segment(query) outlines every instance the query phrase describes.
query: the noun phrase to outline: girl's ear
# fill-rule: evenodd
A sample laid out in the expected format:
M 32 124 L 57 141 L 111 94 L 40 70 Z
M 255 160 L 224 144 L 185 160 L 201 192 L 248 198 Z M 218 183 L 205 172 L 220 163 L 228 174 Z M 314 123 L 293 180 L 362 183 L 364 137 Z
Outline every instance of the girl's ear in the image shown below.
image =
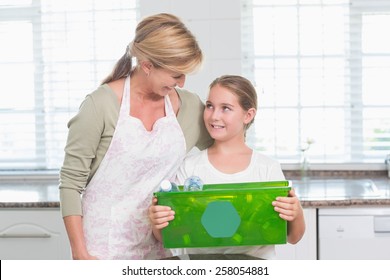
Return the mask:
M 246 113 L 245 119 L 244 120 L 244 124 L 248 124 L 253 120 L 255 116 L 257 111 L 256 110 L 255 108 L 250 108 Z

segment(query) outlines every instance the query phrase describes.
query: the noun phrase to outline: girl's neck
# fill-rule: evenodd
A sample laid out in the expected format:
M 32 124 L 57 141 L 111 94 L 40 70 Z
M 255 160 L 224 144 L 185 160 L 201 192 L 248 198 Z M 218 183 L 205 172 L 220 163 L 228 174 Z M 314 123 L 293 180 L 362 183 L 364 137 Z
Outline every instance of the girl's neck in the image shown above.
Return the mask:
M 219 155 L 229 155 L 240 154 L 251 153 L 252 149 L 248 147 L 244 141 L 221 141 L 215 140 L 214 144 L 210 147 L 209 148 L 209 153 L 211 153 Z
M 253 151 L 244 142 L 240 145 L 235 144 L 231 145 L 224 143 L 215 142 L 208 150 L 208 159 L 211 164 L 218 170 L 223 173 L 230 174 L 237 173 L 243 171 L 249 167 L 251 160 Z

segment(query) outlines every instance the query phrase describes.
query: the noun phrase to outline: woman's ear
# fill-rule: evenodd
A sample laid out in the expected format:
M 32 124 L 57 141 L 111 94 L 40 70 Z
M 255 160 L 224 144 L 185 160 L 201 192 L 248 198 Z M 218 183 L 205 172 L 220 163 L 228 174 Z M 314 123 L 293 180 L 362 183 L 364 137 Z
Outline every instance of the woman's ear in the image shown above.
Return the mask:
M 143 71 L 145 72 L 146 76 L 150 76 L 149 75 L 153 66 L 154 65 L 150 62 L 148 61 L 144 61 L 140 63 L 142 64 L 140 65 Z
M 256 114 L 256 112 L 257 112 L 255 108 L 250 108 L 246 113 L 245 120 L 244 118 L 244 123 L 247 124 L 251 123 L 251 122 L 254 118 Z

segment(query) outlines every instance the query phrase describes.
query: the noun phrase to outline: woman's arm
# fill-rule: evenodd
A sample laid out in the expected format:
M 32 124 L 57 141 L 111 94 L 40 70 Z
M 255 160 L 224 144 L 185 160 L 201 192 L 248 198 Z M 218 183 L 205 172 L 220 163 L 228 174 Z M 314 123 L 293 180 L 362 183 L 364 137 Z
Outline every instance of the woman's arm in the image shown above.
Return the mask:
M 204 105 L 200 99 L 197 95 L 188 91 L 181 89 L 177 89 L 181 103 L 177 116 L 178 121 L 181 127 L 185 137 L 187 149 L 188 153 L 195 145 L 198 149 L 202 150 L 211 146 L 214 141 L 209 134 L 205 126 L 203 118 Z
M 68 123 L 69 130 L 68 137 L 65 149 L 65 156 L 63 164 L 60 171 L 60 193 L 61 209 L 72 250 L 73 259 L 89 259 L 94 258 L 88 254 L 85 243 L 82 222 L 82 217 L 81 194 L 83 193 L 92 172 L 92 163 L 99 164 L 109 144 L 110 131 L 106 132 L 105 127 L 109 127 L 113 131 L 115 126 L 114 121 L 117 114 L 116 106 L 117 104 L 116 96 L 108 91 L 106 87 L 100 87 L 97 91 L 87 96 L 81 105 L 77 114 Z M 107 112 L 113 112 L 112 117 L 105 112 L 102 108 L 107 108 Z M 106 118 L 111 121 L 105 121 Z
M 64 222 L 67 232 L 71 247 L 72 251 L 72 258 L 76 260 L 80 260 L 97 259 L 96 257 L 90 255 L 87 250 L 85 242 L 82 224 L 82 216 L 64 216 Z

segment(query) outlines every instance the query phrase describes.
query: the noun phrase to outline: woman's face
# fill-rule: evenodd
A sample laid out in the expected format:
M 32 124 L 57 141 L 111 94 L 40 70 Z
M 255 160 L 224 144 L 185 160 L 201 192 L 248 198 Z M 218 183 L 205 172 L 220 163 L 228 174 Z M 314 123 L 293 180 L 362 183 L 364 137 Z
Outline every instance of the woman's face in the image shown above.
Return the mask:
M 171 93 L 174 89 L 177 86 L 181 88 L 184 86 L 186 76 L 183 74 L 171 71 L 166 69 L 160 68 L 152 67 L 150 71 L 149 78 L 151 87 L 153 92 L 161 96 L 165 96 Z
M 209 133 L 212 138 L 218 141 L 226 141 L 235 138 L 240 138 L 244 137 L 244 126 L 248 121 L 248 113 L 239 105 L 238 97 L 229 90 L 219 85 L 216 85 L 210 90 L 204 113 L 204 122 Z

